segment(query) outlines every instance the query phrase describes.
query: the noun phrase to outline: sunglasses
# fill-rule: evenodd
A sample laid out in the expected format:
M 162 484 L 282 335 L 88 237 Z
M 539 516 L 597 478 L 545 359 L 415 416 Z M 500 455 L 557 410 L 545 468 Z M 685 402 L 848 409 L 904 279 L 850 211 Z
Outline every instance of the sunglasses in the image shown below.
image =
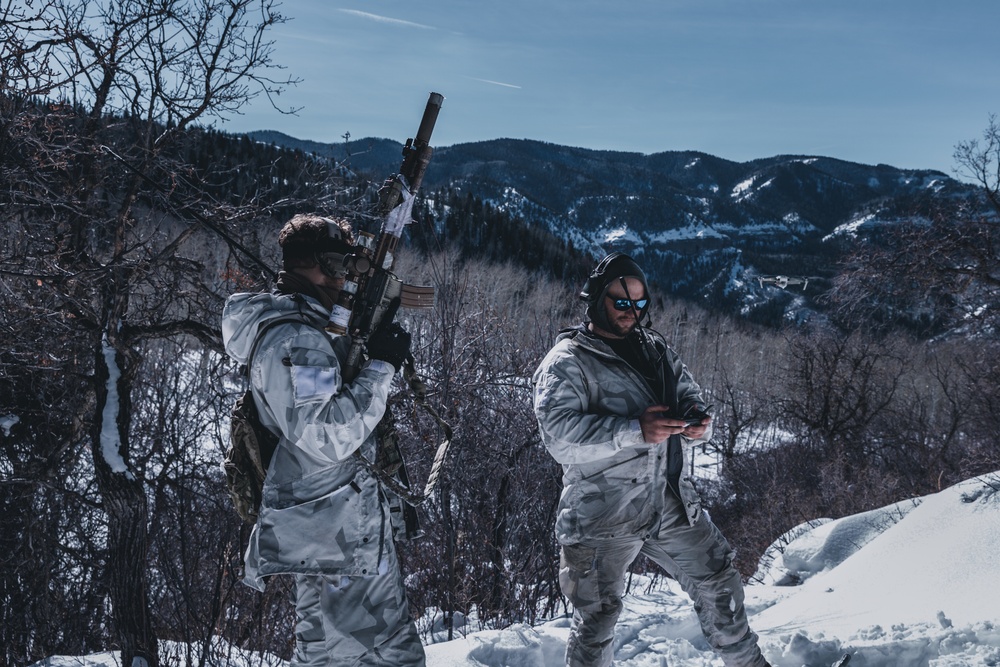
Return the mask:
M 649 300 L 648 298 L 644 298 L 635 300 L 624 298 L 617 298 L 609 296 L 608 298 L 612 299 L 615 310 L 620 311 L 627 311 L 633 308 L 633 307 L 638 310 L 643 310 L 648 306 Z

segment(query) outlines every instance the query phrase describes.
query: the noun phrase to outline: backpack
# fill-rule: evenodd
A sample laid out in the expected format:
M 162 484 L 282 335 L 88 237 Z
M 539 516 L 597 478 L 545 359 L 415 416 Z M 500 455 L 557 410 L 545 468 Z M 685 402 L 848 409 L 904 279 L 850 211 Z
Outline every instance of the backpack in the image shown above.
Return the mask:
M 246 523 L 255 525 L 261 501 L 263 484 L 269 462 L 278 443 L 279 438 L 262 425 L 250 387 L 237 399 L 231 413 L 231 423 L 230 442 L 225 454 L 223 465 L 226 476 L 227 490 L 237 512 Z
M 237 399 L 231 412 L 230 440 L 224 455 L 223 467 L 226 477 L 227 491 L 236 510 L 244 522 L 252 525 L 256 522 L 262 498 L 263 483 L 271 459 L 280 438 L 263 425 L 252 392 L 252 387 L 248 386 L 244 393 Z M 310 324 L 299 318 L 284 318 L 269 322 L 256 334 L 247 362 L 242 371 L 249 381 L 251 364 L 258 345 L 267 330 L 280 324 L 294 322 Z

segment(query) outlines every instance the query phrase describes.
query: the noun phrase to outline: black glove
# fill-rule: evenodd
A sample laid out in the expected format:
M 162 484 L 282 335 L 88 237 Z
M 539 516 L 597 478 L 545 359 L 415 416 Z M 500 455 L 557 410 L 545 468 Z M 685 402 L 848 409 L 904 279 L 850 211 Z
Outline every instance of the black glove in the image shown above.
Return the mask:
M 387 327 L 381 327 L 374 332 L 367 342 L 366 348 L 369 358 L 390 362 L 398 372 L 410 352 L 411 336 L 400 324 L 394 322 Z

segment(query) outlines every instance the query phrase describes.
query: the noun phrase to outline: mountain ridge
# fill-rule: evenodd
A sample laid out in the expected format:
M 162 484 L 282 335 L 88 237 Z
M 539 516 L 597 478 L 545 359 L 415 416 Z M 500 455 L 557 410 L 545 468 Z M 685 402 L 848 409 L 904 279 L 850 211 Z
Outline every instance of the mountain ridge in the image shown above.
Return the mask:
M 825 156 L 777 155 L 739 163 L 698 151 L 665 151 L 650 153 L 585 149 L 526 139 L 494 139 L 436 148 L 422 186 L 425 198 L 449 189 L 469 193 L 532 226 L 538 225 L 594 258 L 614 249 L 629 253 L 642 263 L 651 279 L 670 292 L 752 318 L 757 310 L 795 322 L 810 318 L 824 309 L 817 298 L 828 289 L 853 243 L 885 225 L 926 220 L 943 205 L 972 197 L 977 189 L 934 169 L 903 169 L 884 164 L 867 165 Z M 251 139 L 298 149 L 333 160 L 357 174 L 379 180 L 397 169 L 404 144 L 380 137 L 330 144 L 295 139 L 275 131 L 250 133 Z M 777 274 L 809 277 L 809 283 L 793 292 L 758 282 L 759 277 Z

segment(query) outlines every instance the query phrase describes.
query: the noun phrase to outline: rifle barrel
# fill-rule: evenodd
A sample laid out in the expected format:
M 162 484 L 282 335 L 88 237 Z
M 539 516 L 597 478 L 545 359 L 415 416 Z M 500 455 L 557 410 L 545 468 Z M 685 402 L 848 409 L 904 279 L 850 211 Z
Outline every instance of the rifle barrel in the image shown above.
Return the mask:
M 431 92 L 415 138 L 415 144 L 418 146 L 429 144 L 431 136 L 433 130 L 445 96 L 438 93 Z

